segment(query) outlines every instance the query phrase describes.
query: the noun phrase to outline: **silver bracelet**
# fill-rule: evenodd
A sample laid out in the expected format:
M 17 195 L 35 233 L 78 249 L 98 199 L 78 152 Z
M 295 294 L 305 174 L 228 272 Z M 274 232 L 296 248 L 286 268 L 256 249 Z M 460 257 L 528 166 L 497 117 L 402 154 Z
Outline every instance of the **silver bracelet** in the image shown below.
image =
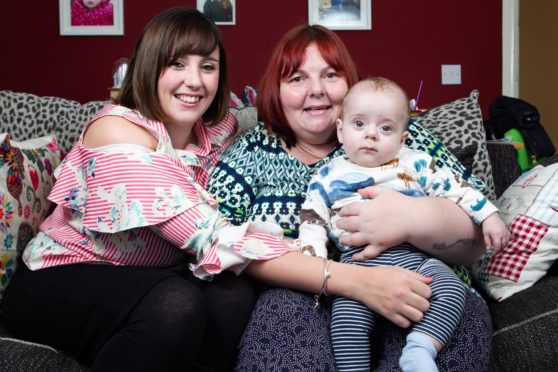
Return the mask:
M 320 291 L 318 294 L 314 295 L 315 304 L 315 308 L 318 308 L 320 305 L 320 301 L 321 297 L 325 295 L 326 297 L 328 296 L 327 289 L 327 280 L 331 275 L 329 271 L 329 266 L 332 260 L 328 260 L 328 259 L 324 257 L 323 259 L 324 265 L 323 277 L 322 286 Z

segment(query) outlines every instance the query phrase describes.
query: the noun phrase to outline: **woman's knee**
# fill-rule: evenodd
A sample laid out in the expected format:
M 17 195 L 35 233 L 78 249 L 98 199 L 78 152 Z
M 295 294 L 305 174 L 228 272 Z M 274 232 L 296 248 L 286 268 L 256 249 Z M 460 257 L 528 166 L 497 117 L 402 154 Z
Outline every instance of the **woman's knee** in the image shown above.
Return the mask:
M 477 371 L 484 371 L 488 369 L 491 347 L 491 336 L 492 330 L 490 316 L 488 308 L 482 299 L 467 289 L 465 299 L 465 305 L 462 317 L 456 329 L 436 359 L 439 370 L 444 371 L 450 370 L 455 372 L 476 370 Z M 378 326 L 373 335 L 373 350 L 374 370 L 381 371 L 388 371 L 397 370 L 402 348 L 405 344 L 405 338 L 408 331 L 397 327 L 392 323 L 383 319 L 378 321 Z
M 190 282 L 179 277 L 174 278 L 168 278 L 159 282 L 147 293 L 134 310 L 132 316 L 137 321 L 141 321 L 162 333 L 169 332 L 174 334 L 182 332 L 187 333 L 197 333 L 202 334 L 205 327 L 207 308 L 206 300 L 201 290 Z
M 327 371 L 334 370 L 334 363 L 329 334 L 329 325 L 330 319 L 329 308 L 324 304 L 316 309 L 313 296 L 308 294 L 286 289 L 274 288 L 263 291 L 259 297 L 254 311 L 242 339 L 236 369 L 253 371 L 258 370 L 314 370 Z
M 447 346 L 443 349 L 438 358 L 440 370 L 447 369 L 456 364 L 460 367 L 455 371 L 467 371 L 472 370 L 483 371 L 488 370 L 491 348 L 492 329 L 490 316 L 487 305 L 479 296 L 469 291 L 466 291 L 464 312 L 460 323 L 450 339 Z

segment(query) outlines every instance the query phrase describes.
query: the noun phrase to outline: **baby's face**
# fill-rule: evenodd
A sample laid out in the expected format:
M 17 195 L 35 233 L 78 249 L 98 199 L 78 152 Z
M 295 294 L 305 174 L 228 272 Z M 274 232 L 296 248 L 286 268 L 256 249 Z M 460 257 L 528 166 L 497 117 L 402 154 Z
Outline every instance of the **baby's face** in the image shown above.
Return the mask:
M 358 91 L 352 92 L 345 103 L 342 120 L 338 120 L 338 136 L 344 147 L 346 153 L 352 162 L 365 167 L 376 167 L 387 163 L 392 160 L 403 146 L 407 133 L 405 129 L 407 124 L 406 102 L 399 93 L 393 90 L 373 91 L 369 89 L 365 89 Z
M 83 3 L 86 7 L 90 9 L 94 8 L 98 5 L 100 4 L 101 0 L 82 0 Z

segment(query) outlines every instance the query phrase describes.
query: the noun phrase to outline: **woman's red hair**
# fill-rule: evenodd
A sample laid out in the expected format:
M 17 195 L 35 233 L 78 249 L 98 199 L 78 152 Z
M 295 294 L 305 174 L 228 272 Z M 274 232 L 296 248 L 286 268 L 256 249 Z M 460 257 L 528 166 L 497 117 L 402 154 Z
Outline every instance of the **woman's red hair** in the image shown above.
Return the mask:
M 288 77 L 298 70 L 304 59 L 306 49 L 311 43 L 315 43 L 323 59 L 341 76 L 347 81 L 349 88 L 359 81 L 359 74 L 355 64 L 342 40 L 332 31 L 320 25 L 301 25 L 290 30 L 281 38 L 274 50 L 270 61 L 261 79 L 258 91 L 257 104 L 259 119 L 263 121 L 266 129 L 279 135 L 284 141 L 287 147 L 295 146 L 297 140 L 295 134 L 289 125 L 283 111 L 280 96 L 280 84 L 283 79 Z

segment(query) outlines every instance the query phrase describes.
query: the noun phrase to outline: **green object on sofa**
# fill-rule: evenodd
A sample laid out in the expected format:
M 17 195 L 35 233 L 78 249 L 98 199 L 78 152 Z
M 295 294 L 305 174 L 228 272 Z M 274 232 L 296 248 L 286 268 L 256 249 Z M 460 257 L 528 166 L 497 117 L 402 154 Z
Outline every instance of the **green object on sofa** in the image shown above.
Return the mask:
M 515 144 L 517 151 L 517 161 L 520 168 L 523 173 L 531 169 L 538 164 L 537 159 L 533 155 L 529 153 L 525 145 L 524 137 L 518 129 L 512 129 L 506 132 L 503 137 L 510 138 L 511 142 Z
M 493 323 L 493 338 L 490 371 L 554 371 L 558 365 L 558 304 L 558 270 L 556 263 L 544 278 L 531 287 L 520 292 L 501 302 L 497 302 L 486 296 Z M 0 91 L 0 133 L 7 132 L 12 140 L 19 141 L 54 134 L 63 153 L 67 152 L 76 140 L 85 121 L 95 114 L 106 102 L 101 101 L 82 104 L 78 102 L 55 97 L 40 97 L 32 94 L 7 91 Z M 73 358 L 48 346 L 32 343 L 15 338 L 4 327 L 0 318 L 0 371 L 52 371 L 83 372 L 89 370 Z M 484 177 L 493 177 L 497 197 L 520 175 L 513 145 L 487 143 L 487 147 L 492 172 Z M 239 119 L 241 127 L 245 129 L 254 125 L 257 117 L 255 107 L 246 107 L 239 110 L 231 110 Z M 436 133 L 449 149 L 457 149 L 464 146 L 462 139 L 454 135 L 444 138 L 444 133 Z M 443 106 L 452 113 L 458 115 L 463 108 L 462 101 L 458 101 L 461 106 L 448 104 Z M 432 112 L 422 120 L 433 119 Z M 478 160 L 479 145 L 475 148 Z M 476 170 L 483 169 L 477 165 Z

